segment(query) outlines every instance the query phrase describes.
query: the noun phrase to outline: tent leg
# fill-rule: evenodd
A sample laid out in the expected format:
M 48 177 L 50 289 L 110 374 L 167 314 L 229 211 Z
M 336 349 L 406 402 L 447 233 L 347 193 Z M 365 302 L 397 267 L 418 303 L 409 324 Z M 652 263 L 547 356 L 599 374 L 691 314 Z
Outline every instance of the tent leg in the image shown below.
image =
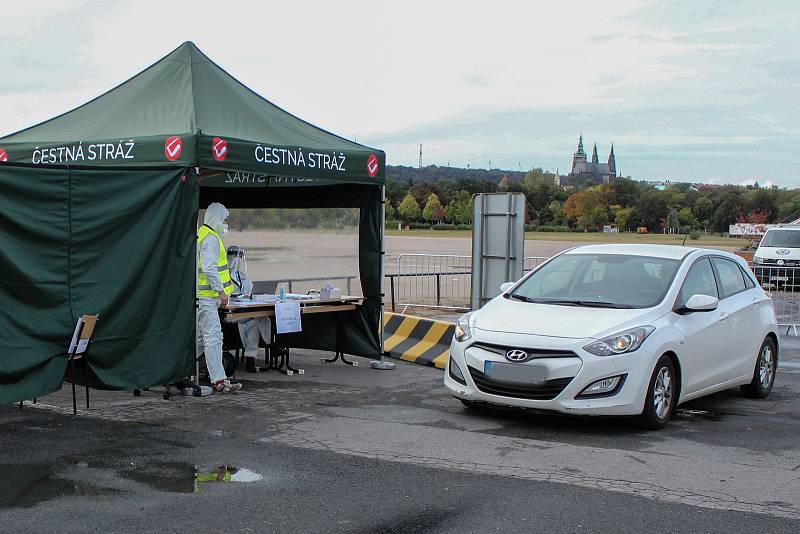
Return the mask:
M 89 379 L 88 364 L 88 359 L 84 353 L 84 358 L 85 380 L 85 390 L 86 402 L 86 406 L 87 412 L 89 409 L 89 390 L 88 383 Z
M 385 361 L 384 332 L 384 299 L 385 277 L 385 206 L 386 199 L 385 192 L 385 186 L 381 186 L 381 197 L 380 236 L 381 249 L 380 268 L 380 356 L 380 360 L 371 362 L 371 368 L 381 370 L 392 370 L 396 367 L 395 363 Z
M 77 415 L 76 396 L 75 380 L 74 365 L 74 359 L 70 357 L 70 378 L 72 391 L 73 409 L 73 415 Z

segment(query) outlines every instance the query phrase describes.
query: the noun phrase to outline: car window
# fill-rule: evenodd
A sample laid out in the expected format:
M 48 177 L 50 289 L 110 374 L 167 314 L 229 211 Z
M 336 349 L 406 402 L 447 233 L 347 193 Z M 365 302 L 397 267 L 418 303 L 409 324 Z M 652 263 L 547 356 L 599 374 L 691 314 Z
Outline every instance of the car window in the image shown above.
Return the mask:
M 719 258 L 713 258 L 713 262 L 718 275 L 721 292 L 723 297 L 728 297 L 745 290 L 746 288 L 742 271 L 736 263 L 730 260 Z
M 662 300 L 670 287 L 681 261 L 673 259 L 633 255 L 568 253 L 560 255 L 543 265 L 522 282 L 507 298 L 517 298 L 542 303 L 550 301 L 570 301 L 576 305 L 591 305 L 595 302 L 601 306 L 642 308 L 655 306 Z
M 740 266 L 739 266 L 742 272 L 744 278 L 746 289 L 752 289 L 756 287 L 751 275 Z
M 719 298 L 717 287 L 713 271 L 710 262 L 707 258 L 703 258 L 692 265 L 687 275 L 680 293 L 679 302 L 683 306 L 695 294 L 706 295 Z
M 800 231 L 796 230 L 786 230 L 775 229 L 771 230 L 768 230 L 759 246 L 768 247 L 775 247 L 796 248 L 800 247 Z

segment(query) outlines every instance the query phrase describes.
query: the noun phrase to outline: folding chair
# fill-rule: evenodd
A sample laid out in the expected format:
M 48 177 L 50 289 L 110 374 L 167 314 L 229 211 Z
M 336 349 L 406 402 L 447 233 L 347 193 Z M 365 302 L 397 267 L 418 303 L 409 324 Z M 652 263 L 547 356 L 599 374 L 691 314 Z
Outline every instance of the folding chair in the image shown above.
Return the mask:
M 83 359 L 85 376 L 84 377 L 86 397 L 86 409 L 89 410 L 88 365 L 87 352 L 99 315 L 83 315 L 78 319 L 73 336 L 67 352 L 70 370 L 70 380 L 72 388 L 73 406 L 73 414 L 77 414 L 74 362 L 79 359 Z

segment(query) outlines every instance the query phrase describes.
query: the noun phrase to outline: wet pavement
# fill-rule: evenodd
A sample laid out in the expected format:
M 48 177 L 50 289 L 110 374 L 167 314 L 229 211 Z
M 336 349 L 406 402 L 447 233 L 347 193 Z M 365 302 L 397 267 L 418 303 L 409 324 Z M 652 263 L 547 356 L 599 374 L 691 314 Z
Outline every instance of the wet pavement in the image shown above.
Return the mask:
M 772 397 L 760 402 L 742 398 L 735 389 L 682 405 L 667 430 L 643 433 L 628 420 L 540 415 L 512 410 L 468 411 L 444 391 L 439 370 L 399 362 L 396 371 L 373 371 L 363 359 L 359 367 L 320 363 L 320 353 L 298 350 L 292 361 L 305 369 L 305 375 L 288 377 L 276 373 L 240 374 L 246 388 L 238 394 L 162 399 L 161 388 L 143 392 L 140 398 L 124 392 L 92 392 L 92 408 L 73 418 L 68 387 L 34 405 L 0 407 L 0 520 L 20 532 L 152 532 L 170 530 L 257 532 L 640 532 L 657 523 L 662 531 L 687 532 L 745 531 L 799 532 L 800 524 L 800 342 L 789 341 Z

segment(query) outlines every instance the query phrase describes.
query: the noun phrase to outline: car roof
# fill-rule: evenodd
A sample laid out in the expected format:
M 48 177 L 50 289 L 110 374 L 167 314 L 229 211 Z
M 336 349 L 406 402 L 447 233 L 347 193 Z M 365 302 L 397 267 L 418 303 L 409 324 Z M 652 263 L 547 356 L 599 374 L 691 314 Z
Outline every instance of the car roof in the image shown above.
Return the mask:
M 780 225 L 773 227 L 767 229 L 767 233 L 768 232 L 776 230 L 791 230 L 796 231 L 800 230 L 800 225 L 790 224 L 786 224 L 784 225 Z
M 669 245 L 647 244 L 598 244 L 577 247 L 566 251 L 565 254 L 612 254 L 642 256 L 681 260 L 693 252 L 703 250 L 698 248 Z

